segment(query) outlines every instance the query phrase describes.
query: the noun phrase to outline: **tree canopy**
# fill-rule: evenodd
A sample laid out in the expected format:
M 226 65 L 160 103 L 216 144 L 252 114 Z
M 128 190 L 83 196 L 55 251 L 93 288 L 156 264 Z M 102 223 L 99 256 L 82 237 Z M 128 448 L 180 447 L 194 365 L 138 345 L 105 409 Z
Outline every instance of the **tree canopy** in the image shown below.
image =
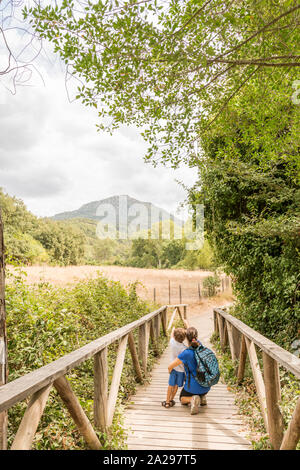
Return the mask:
M 297 93 L 295 82 L 298 77 L 300 62 L 299 44 L 300 4 L 294 0 L 191 0 L 184 2 L 177 0 L 155 0 L 129 1 L 107 0 L 81 2 L 64 0 L 59 8 L 47 2 L 34 8 L 25 9 L 25 17 L 30 19 L 34 29 L 41 37 L 49 40 L 66 64 L 71 75 L 81 80 L 77 96 L 85 105 L 98 107 L 99 113 L 99 128 L 112 130 L 122 124 L 134 124 L 142 127 L 143 134 L 150 144 L 146 158 L 154 162 L 162 161 L 173 166 L 184 160 L 191 165 L 197 164 L 200 155 L 194 150 L 199 136 L 208 131 L 214 122 L 223 122 L 228 103 L 237 98 L 245 87 L 259 88 L 255 111 L 271 107 L 277 99 L 274 91 L 280 87 L 285 96 L 285 106 L 290 107 L 296 135 L 299 123 L 299 107 L 292 104 L 292 95 Z M 282 128 L 277 116 L 266 124 L 271 132 L 278 133 Z M 254 104 L 245 100 L 241 105 L 248 106 Z

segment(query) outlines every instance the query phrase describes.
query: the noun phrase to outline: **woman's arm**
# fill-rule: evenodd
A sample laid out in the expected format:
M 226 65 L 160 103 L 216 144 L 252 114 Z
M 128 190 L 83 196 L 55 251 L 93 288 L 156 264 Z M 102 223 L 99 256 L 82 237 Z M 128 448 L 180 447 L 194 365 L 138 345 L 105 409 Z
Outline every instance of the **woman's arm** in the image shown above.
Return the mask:
M 170 374 L 172 370 L 179 365 L 183 363 L 182 362 L 178 357 L 168 366 L 168 370 Z

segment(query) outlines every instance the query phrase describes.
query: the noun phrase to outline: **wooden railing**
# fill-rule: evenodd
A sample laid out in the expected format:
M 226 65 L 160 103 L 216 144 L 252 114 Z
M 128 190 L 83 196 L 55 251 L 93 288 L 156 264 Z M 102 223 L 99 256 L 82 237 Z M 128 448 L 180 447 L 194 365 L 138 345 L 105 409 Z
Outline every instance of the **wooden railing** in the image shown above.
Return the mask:
M 51 388 L 55 388 L 67 408 L 79 431 L 91 449 L 101 449 L 101 444 L 93 427 L 80 404 L 65 374 L 90 358 L 94 356 L 94 424 L 97 429 L 104 431 L 112 424 L 124 362 L 127 345 L 130 351 L 137 381 L 142 382 L 147 373 L 149 337 L 156 351 L 162 326 L 163 335 L 167 336 L 169 330 L 174 321 L 176 313 L 185 319 L 187 305 L 179 305 L 169 306 L 165 305 L 159 309 L 92 342 L 36 370 L 0 387 L 0 413 L 4 413 L 12 406 L 30 396 L 29 402 L 11 447 L 12 450 L 23 450 L 30 449 L 40 420 L 44 410 Z M 110 386 L 108 391 L 108 346 L 119 341 L 116 361 Z M 168 307 L 175 307 L 168 325 L 167 311 Z M 138 329 L 138 349 L 136 346 L 133 331 Z
M 284 433 L 284 424 L 283 417 L 280 410 L 281 390 L 279 371 L 279 365 L 283 367 L 300 379 L 300 359 L 294 355 L 280 347 L 257 332 L 236 318 L 230 315 L 221 309 L 214 309 L 214 325 L 215 333 L 219 335 L 221 347 L 223 352 L 228 344 L 233 361 L 238 361 L 238 366 L 236 372 L 239 384 L 243 380 L 245 369 L 247 355 L 248 355 L 264 422 L 272 444 L 274 449 L 289 450 L 295 449 L 300 438 L 300 398 L 298 399 L 294 413 L 286 431 Z M 262 351 L 263 363 L 263 374 L 261 371 L 256 350 L 256 346 Z

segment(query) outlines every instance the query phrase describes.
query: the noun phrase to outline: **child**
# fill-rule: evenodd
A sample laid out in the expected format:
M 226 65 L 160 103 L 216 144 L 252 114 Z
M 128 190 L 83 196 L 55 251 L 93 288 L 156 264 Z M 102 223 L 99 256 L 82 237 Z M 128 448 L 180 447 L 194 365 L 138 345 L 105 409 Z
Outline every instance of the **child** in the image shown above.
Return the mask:
M 163 407 L 168 408 L 174 406 L 175 404 L 174 398 L 179 387 L 183 386 L 185 378 L 185 373 L 183 364 L 180 364 L 171 371 L 169 378 L 169 385 L 167 391 L 167 397 L 166 401 L 161 402 Z M 177 358 L 179 354 L 188 347 L 182 343 L 186 337 L 186 330 L 182 328 L 178 328 L 173 330 L 173 334 L 170 341 L 172 361 L 173 361 Z

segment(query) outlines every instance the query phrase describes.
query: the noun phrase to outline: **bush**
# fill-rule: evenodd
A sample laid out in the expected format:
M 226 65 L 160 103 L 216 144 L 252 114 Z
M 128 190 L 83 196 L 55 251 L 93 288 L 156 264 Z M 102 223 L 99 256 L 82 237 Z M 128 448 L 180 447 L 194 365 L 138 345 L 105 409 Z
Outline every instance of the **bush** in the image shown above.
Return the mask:
M 217 292 L 217 288 L 219 287 L 221 282 L 219 277 L 216 273 L 214 276 L 210 276 L 206 277 L 203 281 L 203 286 L 205 290 L 205 291 L 204 295 L 210 297 L 215 296 Z
M 25 283 L 22 275 L 18 274 L 8 282 L 6 294 L 9 370 L 9 382 L 62 356 L 107 333 L 133 321 L 148 313 L 149 309 L 146 303 L 137 297 L 134 284 L 127 292 L 118 282 L 110 281 L 100 276 L 97 279 L 82 281 L 71 287 L 59 288 L 43 283 L 29 287 Z M 33 447 L 46 449 L 65 448 L 71 449 L 85 448 L 85 444 L 76 429 L 66 410 L 54 391 L 52 391 L 39 427 Z M 93 360 L 91 359 L 72 371 L 68 376 L 74 390 L 91 421 L 93 417 Z M 119 398 L 126 398 L 134 391 L 135 385 L 133 378 L 134 374 L 131 359 L 127 352 L 122 377 Z M 9 442 L 12 442 L 27 403 L 21 402 L 9 410 Z M 104 445 L 117 448 L 123 445 L 124 434 L 118 423 L 118 413 L 109 436 L 101 436 Z M 109 381 L 111 379 L 116 357 L 117 343 L 109 346 Z

